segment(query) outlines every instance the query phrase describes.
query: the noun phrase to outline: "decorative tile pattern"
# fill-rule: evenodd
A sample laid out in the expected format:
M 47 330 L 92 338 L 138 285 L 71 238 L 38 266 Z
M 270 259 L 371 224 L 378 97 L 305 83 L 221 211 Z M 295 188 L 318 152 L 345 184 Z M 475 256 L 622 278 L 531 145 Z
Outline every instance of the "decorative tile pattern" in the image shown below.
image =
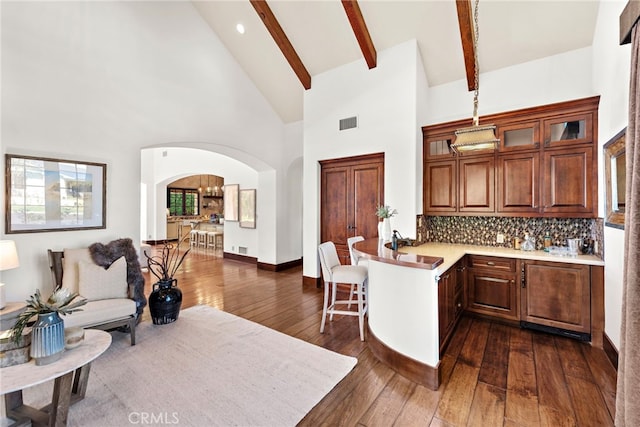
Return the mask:
M 433 216 L 417 215 L 416 232 L 417 240 L 424 242 L 434 242 L 467 244 L 514 248 L 514 237 L 524 238 L 525 232 L 536 239 L 536 250 L 542 250 L 544 246 L 544 236 L 548 232 L 552 240 L 552 245 L 565 246 L 567 238 L 593 239 L 596 243 L 596 255 L 603 257 L 604 252 L 603 241 L 603 230 L 604 222 L 602 218 L 595 219 L 583 218 L 532 218 L 510 217 Z M 504 234 L 504 243 L 496 244 L 496 236 L 498 232 Z

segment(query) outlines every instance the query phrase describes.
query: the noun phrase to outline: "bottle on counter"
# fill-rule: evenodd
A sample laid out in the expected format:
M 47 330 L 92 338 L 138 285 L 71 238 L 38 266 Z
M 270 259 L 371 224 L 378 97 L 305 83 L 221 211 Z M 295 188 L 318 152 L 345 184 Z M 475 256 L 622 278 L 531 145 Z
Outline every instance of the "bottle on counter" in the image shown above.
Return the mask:
M 551 245 L 551 238 L 548 231 L 545 233 L 544 240 L 544 250 L 545 252 L 549 252 Z
M 521 241 L 520 237 L 517 237 L 517 235 L 514 239 L 514 249 L 519 250 L 521 249 Z
M 393 232 L 391 244 L 391 249 L 395 251 L 397 251 L 398 247 L 398 232 L 395 230 L 393 230 Z

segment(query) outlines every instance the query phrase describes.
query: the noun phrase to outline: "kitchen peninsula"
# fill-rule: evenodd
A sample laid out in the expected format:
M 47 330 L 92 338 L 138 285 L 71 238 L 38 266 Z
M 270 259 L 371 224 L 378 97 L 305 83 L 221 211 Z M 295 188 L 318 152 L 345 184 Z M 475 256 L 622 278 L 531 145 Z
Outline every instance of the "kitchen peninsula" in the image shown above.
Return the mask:
M 446 345 L 462 313 L 491 318 L 511 324 L 569 336 L 602 348 L 604 321 L 604 296 L 603 261 L 594 255 L 579 255 L 571 257 L 555 256 L 543 251 L 523 251 L 506 248 L 456 244 L 428 243 L 413 247 L 406 246 L 394 251 L 386 247 L 377 238 L 355 243 L 354 248 L 361 257 L 368 259 L 369 272 L 368 293 L 369 302 L 367 342 L 373 353 L 381 360 L 409 379 L 436 390 L 440 383 L 439 363 Z

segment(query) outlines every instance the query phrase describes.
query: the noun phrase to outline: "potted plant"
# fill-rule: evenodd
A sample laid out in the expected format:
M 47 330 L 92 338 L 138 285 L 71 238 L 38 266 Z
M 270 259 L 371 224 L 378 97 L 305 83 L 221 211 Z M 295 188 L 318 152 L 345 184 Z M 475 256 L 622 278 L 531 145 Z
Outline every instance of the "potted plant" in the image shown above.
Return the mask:
M 64 323 L 60 315 L 66 315 L 83 309 L 79 308 L 88 302 L 83 298 L 76 299 L 78 293 L 72 293 L 66 288 L 57 288 L 48 299 L 44 301 L 38 288 L 35 294 L 26 300 L 26 309 L 19 315 L 15 324 L 10 331 L 10 336 L 17 343 L 22 336 L 24 329 L 32 318 L 37 317 L 32 329 L 30 356 L 35 359 L 36 365 L 42 365 L 53 362 L 59 359 L 65 346 L 64 329 Z
M 165 243 L 159 255 L 149 255 L 145 250 L 144 252 L 149 270 L 158 280 L 153 286 L 153 289 L 149 297 L 149 307 L 153 323 L 159 325 L 171 323 L 177 320 L 181 306 L 182 296 L 182 292 L 177 286 L 177 279 L 174 278 L 175 273 L 178 271 L 190 249 L 182 250 L 181 245 L 184 238 L 176 244 Z
M 384 240 L 385 242 L 391 240 L 391 231 L 390 218 L 398 213 L 396 209 L 392 209 L 389 205 L 381 205 L 376 207 L 376 214 L 378 218 L 382 220 L 378 226 L 378 234 L 379 238 Z

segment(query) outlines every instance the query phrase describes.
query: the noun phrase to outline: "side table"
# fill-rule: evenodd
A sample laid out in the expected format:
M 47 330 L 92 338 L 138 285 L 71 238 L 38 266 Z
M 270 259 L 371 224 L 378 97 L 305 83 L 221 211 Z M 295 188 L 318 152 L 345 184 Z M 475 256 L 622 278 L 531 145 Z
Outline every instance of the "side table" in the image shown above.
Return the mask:
M 91 363 L 111 345 L 111 335 L 103 331 L 90 329 L 85 331 L 85 339 L 81 345 L 71 350 L 65 350 L 60 360 L 50 364 L 37 367 L 33 361 L 0 369 L 0 394 L 4 395 L 5 405 L 8 416 L 19 422 L 26 419 L 32 421 L 34 425 L 61 426 L 66 425 L 69 407 L 74 403 L 85 397 Z M 22 390 L 45 382 L 54 379 L 54 385 L 51 403 L 43 408 L 37 409 L 23 404 Z

